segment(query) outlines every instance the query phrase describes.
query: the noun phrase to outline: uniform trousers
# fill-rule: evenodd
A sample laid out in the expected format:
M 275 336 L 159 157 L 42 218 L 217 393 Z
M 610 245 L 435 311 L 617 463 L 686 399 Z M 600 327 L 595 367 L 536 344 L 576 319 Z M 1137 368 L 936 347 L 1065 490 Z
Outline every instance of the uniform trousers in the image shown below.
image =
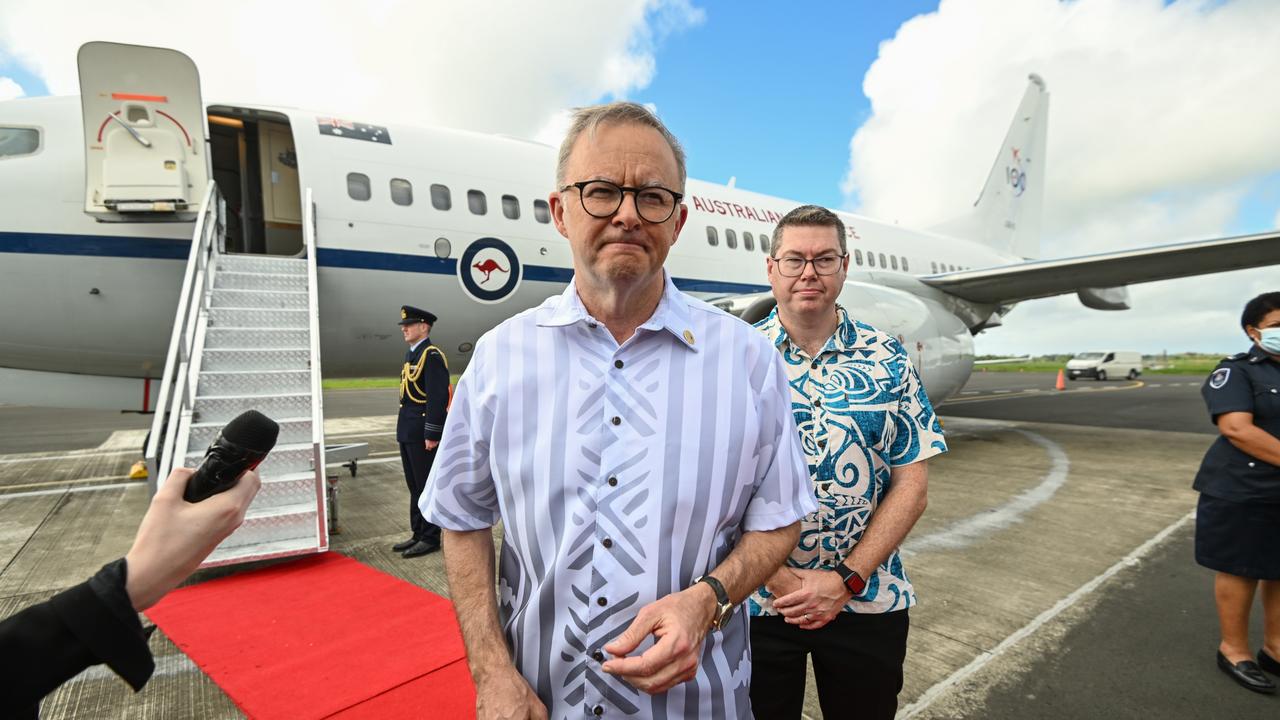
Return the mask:
M 897 711 L 897 697 L 903 685 L 903 667 L 909 623 L 907 610 L 875 614 L 841 613 L 827 625 L 817 630 L 803 630 L 788 624 L 782 616 L 755 616 L 750 621 L 752 664 L 750 694 L 753 713 L 758 720 L 797 719 L 801 717 L 805 695 L 807 655 L 811 655 L 821 709 L 825 718 L 891 720 Z
M 399 443 L 403 469 L 410 496 L 409 505 L 409 518 L 413 537 L 420 540 L 439 542 L 441 531 L 439 527 L 425 520 L 419 508 L 419 502 L 436 455 L 436 450 L 427 451 L 423 442 Z

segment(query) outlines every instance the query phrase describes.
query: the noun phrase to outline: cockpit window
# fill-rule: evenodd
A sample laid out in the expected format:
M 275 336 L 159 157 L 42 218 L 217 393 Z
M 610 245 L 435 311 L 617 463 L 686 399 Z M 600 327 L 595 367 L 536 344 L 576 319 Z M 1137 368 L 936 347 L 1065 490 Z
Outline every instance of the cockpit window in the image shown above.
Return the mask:
M 38 150 L 40 142 L 40 134 L 38 129 L 9 127 L 0 126 L 0 158 L 33 154 Z

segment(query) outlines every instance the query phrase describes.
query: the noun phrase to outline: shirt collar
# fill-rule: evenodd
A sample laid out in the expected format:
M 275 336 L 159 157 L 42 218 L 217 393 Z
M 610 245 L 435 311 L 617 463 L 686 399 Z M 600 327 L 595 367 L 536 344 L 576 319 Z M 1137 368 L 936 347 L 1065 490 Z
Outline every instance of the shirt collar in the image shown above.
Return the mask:
M 412 345 L 410 348 L 410 352 L 417 351 L 418 347 L 427 342 L 429 338 L 425 337 L 420 340 Z
M 1248 353 L 1248 358 L 1249 362 L 1254 364 L 1273 359 L 1271 355 L 1265 351 L 1255 343 L 1251 347 Z
M 689 349 L 698 351 L 697 339 L 692 328 L 690 307 L 688 298 L 676 288 L 669 273 L 663 269 L 664 288 L 659 303 L 652 316 L 637 328 L 654 331 L 665 330 Z M 597 323 L 585 308 L 577 291 L 575 277 L 557 299 L 538 314 L 537 325 L 545 327 L 560 327 L 583 323 Z
M 841 305 L 836 304 L 838 323 L 835 331 L 825 344 L 819 354 L 828 352 L 849 351 L 855 349 L 859 343 L 859 337 L 856 324 Z M 773 342 L 776 347 L 790 342 L 789 336 L 778 315 L 776 305 L 769 316 L 758 325 Z

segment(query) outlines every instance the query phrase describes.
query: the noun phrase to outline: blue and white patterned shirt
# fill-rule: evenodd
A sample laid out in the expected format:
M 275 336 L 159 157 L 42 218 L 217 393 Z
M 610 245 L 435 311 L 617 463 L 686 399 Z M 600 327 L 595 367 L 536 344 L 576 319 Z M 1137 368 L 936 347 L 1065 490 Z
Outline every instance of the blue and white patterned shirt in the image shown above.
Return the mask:
M 799 430 L 820 509 L 803 520 L 801 540 L 786 562 L 791 568 L 832 569 L 853 550 L 890 487 L 891 468 L 924 460 L 947 450 L 941 427 L 908 354 L 896 339 L 866 324 L 852 320 L 844 308 L 837 306 L 839 322 L 835 333 L 817 355 L 812 358 L 790 340 L 775 310 L 755 326 L 777 346 L 786 364 L 791 390 L 792 408 Z M 865 592 L 847 602 L 843 612 L 879 613 L 909 608 L 917 602 L 897 548 L 867 581 Z M 761 587 L 747 602 L 752 615 L 774 615 L 771 593 Z
M 601 648 L 625 629 L 644 605 L 689 586 L 728 556 L 744 532 L 773 530 L 796 522 L 817 508 L 788 399 L 787 378 L 781 357 L 764 337 L 740 320 L 678 291 L 668 278 L 655 314 L 620 346 L 605 327 L 588 314 L 572 282 L 562 294 L 508 320 L 479 339 L 474 358 L 459 381 L 438 454 L 419 506 L 428 520 L 450 530 L 487 529 L 501 519 L 505 533 L 499 565 L 498 603 L 501 621 L 516 665 L 555 718 L 595 718 L 597 706 L 605 718 L 750 718 L 748 616 L 738 611 L 722 631 L 708 633 L 695 679 L 652 697 L 601 670 Z M 647 639 L 633 655 L 653 646 Z

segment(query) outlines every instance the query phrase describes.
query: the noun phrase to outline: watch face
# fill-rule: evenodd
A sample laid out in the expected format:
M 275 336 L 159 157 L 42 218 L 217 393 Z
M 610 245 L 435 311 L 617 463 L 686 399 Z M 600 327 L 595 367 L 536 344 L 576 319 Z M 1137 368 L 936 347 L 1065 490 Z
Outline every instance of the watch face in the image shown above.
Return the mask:
M 733 606 L 728 604 L 718 606 L 716 616 L 712 623 L 717 630 L 723 629 L 727 624 L 732 614 Z

